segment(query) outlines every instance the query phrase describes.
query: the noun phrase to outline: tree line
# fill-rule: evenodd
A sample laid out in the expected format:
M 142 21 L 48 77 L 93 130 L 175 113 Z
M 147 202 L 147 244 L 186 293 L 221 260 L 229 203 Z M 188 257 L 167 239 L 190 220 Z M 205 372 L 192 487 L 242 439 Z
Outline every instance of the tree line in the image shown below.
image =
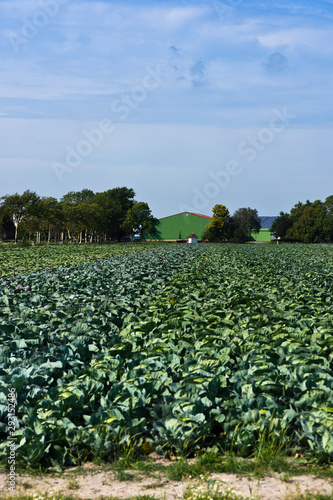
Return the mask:
M 40 197 L 37 193 L 28 190 L 21 194 L 6 195 L 0 198 L 0 233 L 7 239 L 20 240 L 28 239 L 39 243 L 43 241 L 56 241 L 103 242 L 113 240 L 120 240 L 128 235 L 142 235 L 143 230 L 155 235 L 158 221 L 152 214 L 147 202 L 136 202 L 134 189 L 125 187 L 118 187 L 102 192 L 95 193 L 87 188 L 77 192 L 69 192 L 58 201 L 55 197 Z
M 238 241 L 245 242 L 250 236 L 252 231 L 256 232 L 260 232 L 261 223 L 256 209 L 246 208 L 239 208 L 231 217 L 229 210 L 223 204 L 218 204 L 213 207 L 213 214 L 211 222 L 205 228 L 202 238 L 211 241 Z
M 300 202 L 296 203 L 289 213 L 281 212 L 277 218 L 272 222 L 271 232 L 275 238 L 282 241 L 308 243 L 333 242 L 333 195 L 326 198 L 324 202 L 317 200 L 311 203 L 308 199 L 305 203 Z M 213 207 L 213 216 L 210 224 L 206 226 L 205 231 L 202 238 L 212 241 L 246 241 L 250 236 L 252 232 L 259 232 L 261 225 L 257 210 L 249 208 L 240 208 L 231 216 L 228 209 L 223 204 L 218 204 Z
M 323 202 L 318 199 L 311 203 L 308 199 L 305 203 L 299 202 L 287 213 L 281 212 L 275 221 L 273 222 L 271 230 L 275 237 L 281 240 L 285 241 L 309 243 L 333 242 L 333 194 Z

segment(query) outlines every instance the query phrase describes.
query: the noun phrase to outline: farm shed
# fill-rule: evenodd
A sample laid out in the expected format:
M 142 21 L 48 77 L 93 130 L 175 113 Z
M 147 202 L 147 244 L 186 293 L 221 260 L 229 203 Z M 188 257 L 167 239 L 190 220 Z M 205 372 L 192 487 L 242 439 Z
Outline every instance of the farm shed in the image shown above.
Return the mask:
M 159 219 L 158 231 L 155 237 L 162 240 L 177 240 L 181 239 L 186 240 L 191 233 L 195 233 L 200 240 L 205 229 L 205 226 L 209 224 L 211 220 L 211 216 L 188 212 L 183 212 L 181 213 Z
M 269 242 L 272 238 L 271 233 L 271 228 L 273 221 L 278 217 L 274 216 L 260 216 L 261 226 L 259 233 L 251 233 L 251 238 L 250 236 L 249 241 L 265 242 Z
M 196 234 L 195 233 L 191 233 L 188 238 L 188 243 L 194 244 L 198 243 L 198 238 Z
M 211 216 L 188 212 L 184 212 L 166 217 L 159 219 L 159 223 L 157 233 L 154 238 L 160 240 L 187 240 L 187 239 L 191 233 L 195 233 L 200 241 L 201 238 L 206 226 L 209 224 L 212 218 Z M 273 222 L 276 218 L 275 216 L 260 216 L 261 228 L 259 233 L 252 233 L 248 241 L 267 242 L 271 241 L 271 233 L 270 229 Z M 149 239 L 149 235 L 144 237 Z

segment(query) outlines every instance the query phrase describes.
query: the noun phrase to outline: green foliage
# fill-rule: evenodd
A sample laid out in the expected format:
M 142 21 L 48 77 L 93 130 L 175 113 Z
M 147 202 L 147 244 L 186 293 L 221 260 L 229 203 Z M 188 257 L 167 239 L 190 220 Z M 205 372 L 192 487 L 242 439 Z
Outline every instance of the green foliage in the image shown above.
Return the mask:
M 235 240 L 246 241 L 244 240 L 248 239 L 252 231 L 259 232 L 261 225 L 257 210 L 249 208 L 239 208 L 234 214 L 232 220 L 234 228 L 234 232 L 233 236 Z
M 41 198 L 35 193 L 27 191 L 22 194 L 7 195 L 1 198 L 2 204 L 0 208 L 0 230 L 10 233 L 13 227 L 8 224 L 13 220 L 14 226 L 15 242 L 19 239 L 29 236 L 29 240 L 33 239 L 38 243 L 46 240 L 49 244 L 51 240 L 64 241 L 95 241 L 120 240 L 127 235 L 126 231 L 133 232 L 133 227 L 140 227 L 154 232 L 157 221 L 152 215 L 147 203 L 134 201 L 135 194 L 132 188 L 118 187 L 99 193 L 95 193 L 87 188 L 79 192 L 70 192 L 63 196 L 60 202 L 54 198 L 50 197 Z
M 213 207 L 213 216 L 211 222 L 205 228 L 205 232 L 203 238 L 210 240 L 223 240 L 226 236 L 226 222 L 230 215 L 228 209 L 224 205 L 220 204 Z
M 18 229 L 21 223 L 28 217 L 33 217 L 37 214 L 36 210 L 39 199 L 39 196 L 34 192 L 27 190 L 21 196 L 17 193 L 10 195 L 3 196 L 1 199 L 2 200 L 3 214 L 8 216 L 14 222 L 15 228 L 15 242 L 17 241 L 18 235 Z
M 249 237 L 252 231 L 258 232 L 260 229 L 260 220 L 258 216 L 257 210 L 249 208 L 239 208 L 231 218 L 227 208 L 223 205 L 215 205 L 213 209 L 213 217 L 211 223 L 205 227 L 205 231 L 202 236 L 202 238 L 211 241 L 234 240 L 243 241 L 245 242 Z
M 126 217 L 123 224 L 123 228 L 127 234 L 140 234 L 141 237 L 143 233 L 148 234 L 152 236 L 156 234 L 157 228 L 159 221 L 153 216 L 149 207 L 147 203 L 139 202 L 140 203 L 135 203 L 133 207 L 128 210 Z
M 179 245 L 72 266 L 18 275 L 0 280 L 0 369 L 1 373 L 0 410 L 0 458 L 6 464 L 8 439 L 6 400 L 9 388 L 15 388 L 17 395 L 17 460 L 28 465 L 58 468 L 92 459 L 113 460 L 126 451 L 139 453 L 154 450 L 162 455 L 189 456 L 204 450 L 228 450 L 248 457 L 256 452 L 257 460 L 271 461 L 271 451 L 311 455 L 324 462 L 333 458 L 333 390 L 332 319 L 333 249 L 329 246 L 221 246 L 213 245 Z
M 271 227 L 271 231 L 275 238 L 284 239 L 286 236 L 288 229 L 292 227 L 292 221 L 290 215 L 286 213 L 282 212 L 280 212 L 279 216 L 274 220 Z
M 302 207 L 300 216 L 297 212 L 297 216 L 293 215 L 294 222 L 291 228 L 288 230 L 286 235 L 288 239 L 299 241 L 306 243 L 315 242 L 320 242 L 324 241 L 326 234 L 325 219 L 326 221 L 326 209 L 323 203 L 318 200 L 311 204 Z
M 290 214 L 281 212 L 279 217 L 273 222 L 272 231 L 275 237 L 291 241 L 296 241 L 306 243 L 319 243 L 333 240 L 333 196 L 329 196 L 324 203 L 316 199 L 313 203 L 308 200 L 305 203 L 299 202 L 291 209 Z
M 326 210 L 325 230 L 326 236 L 329 241 L 333 241 L 333 195 L 328 197 L 327 197 L 324 203 Z
M 42 269 L 70 266 L 93 261 L 112 258 L 130 253 L 158 249 L 164 246 L 172 245 L 172 243 L 157 242 L 153 243 L 143 243 L 138 246 L 124 243 L 102 244 L 74 245 L 30 246 L 27 241 L 17 245 L 3 244 L 0 247 L 0 276 L 10 275 L 35 271 Z

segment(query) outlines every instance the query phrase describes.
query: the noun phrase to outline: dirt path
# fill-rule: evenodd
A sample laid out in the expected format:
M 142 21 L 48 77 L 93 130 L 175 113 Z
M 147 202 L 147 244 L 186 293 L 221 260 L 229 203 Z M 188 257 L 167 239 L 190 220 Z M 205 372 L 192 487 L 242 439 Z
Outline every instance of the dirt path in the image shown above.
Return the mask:
M 17 477 L 15 494 L 20 493 L 32 494 L 36 492 L 61 492 L 74 495 L 81 499 L 97 499 L 101 497 L 116 497 L 123 499 L 139 495 L 149 495 L 166 500 L 175 500 L 181 498 L 190 481 L 179 482 L 168 480 L 161 472 L 152 477 L 143 476 L 137 472 L 133 481 L 120 481 L 115 478 L 114 472 L 104 470 L 95 466 L 87 466 L 84 471 L 74 475 L 72 471 L 59 477 L 21 475 Z M 305 491 L 330 494 L 333 490 L 333 482 L 308 476 L 300 476 L 284 481 L 276 477 L 269 477 L 258 480 L 252 480 L 229 474 L 213 474 L 209 477 L 215 480 L 223 481 L 245 496 L 253 496 L 261 500 L 283 500 L 287 494 L 295 492 L 304 493 Z M 8 494 L 6 473 L 0 473 L 0 491 L 3 497 Z

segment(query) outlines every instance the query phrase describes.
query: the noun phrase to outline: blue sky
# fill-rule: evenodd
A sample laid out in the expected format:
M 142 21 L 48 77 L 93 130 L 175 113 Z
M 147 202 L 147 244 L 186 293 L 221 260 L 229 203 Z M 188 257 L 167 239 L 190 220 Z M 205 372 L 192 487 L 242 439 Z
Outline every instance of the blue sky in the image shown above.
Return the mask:
M 184 211 L 198 212 L 209 215 L 215 203 L 224 203 L 232 213 L 239 207 L 256 208 L 260 215 L 277 215 L 281 210 L 288 211 L 298 201 L 321 199 L 333 194 L 332 178 L 333 138 L 333 1 L 303 1 L 204 0 L 155 1 L 39 0 L 0 0 L 0 127 L 0 196 L 30 189 L 41 195 L 59 198 L 68 192 L 89 188 L 96 192 L 119 186 L 133 187 L 138 201 L 147 201 L 155 216 L 161 217 Z

